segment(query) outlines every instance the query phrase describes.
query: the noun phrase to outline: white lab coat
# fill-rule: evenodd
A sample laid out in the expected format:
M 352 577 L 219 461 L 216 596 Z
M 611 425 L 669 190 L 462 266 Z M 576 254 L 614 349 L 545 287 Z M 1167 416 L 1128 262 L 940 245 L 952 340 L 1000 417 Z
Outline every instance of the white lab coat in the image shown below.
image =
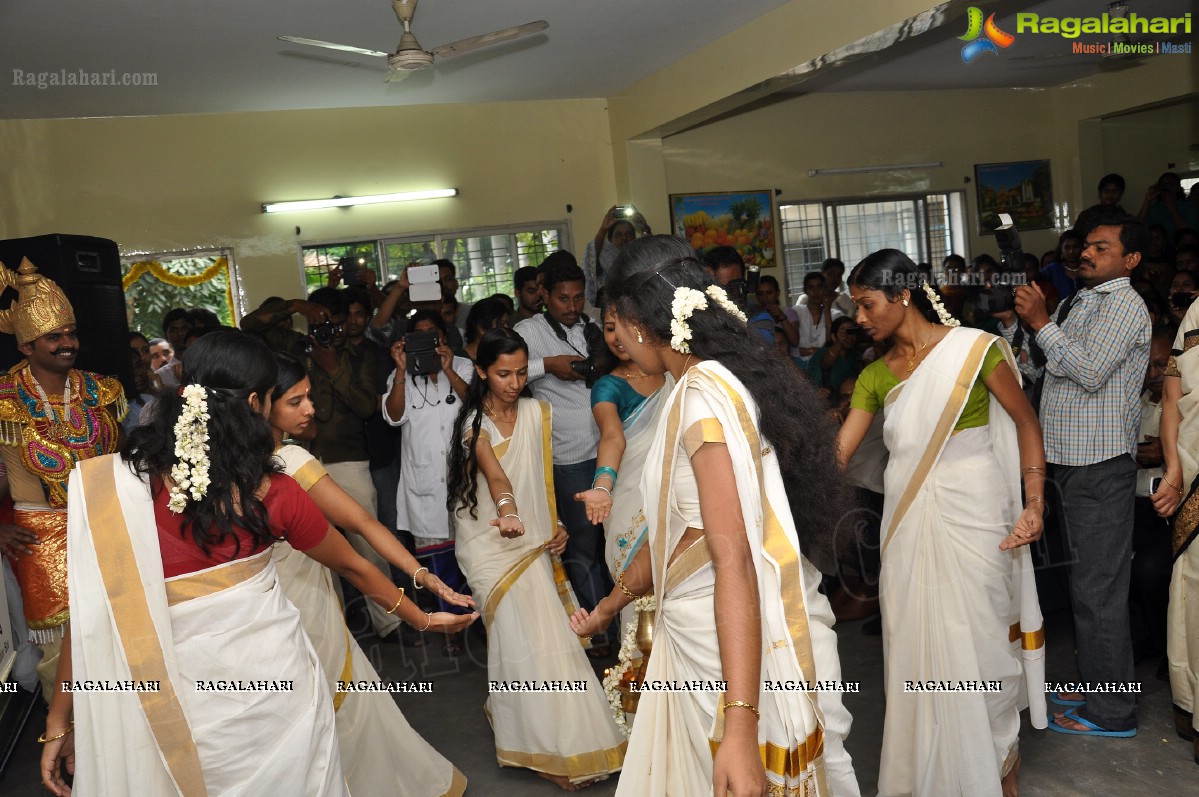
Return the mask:
M 446 485 L 447 457 L 455 418 L 463 406 L 460 398 L 454 393 L 454 403 L 447 403 L 447 398 L 453 391 L 445 374 L 439 374 L 436 384 L 432 379 L 406 374 L 404 415 L 397 420 L 389 417 L 385 400 L 397 378 L 394 370 L 388 380 L 382 404 L 382 416 L 389 424 L 403 428 L 399 485 L 396 496 L 396 527 L 420 537 L 449 540 L 450 530 Z M 455 356 L 452 365 L 455 372 L 469 384 L 473 374 L 473 365 L 469 359 Z

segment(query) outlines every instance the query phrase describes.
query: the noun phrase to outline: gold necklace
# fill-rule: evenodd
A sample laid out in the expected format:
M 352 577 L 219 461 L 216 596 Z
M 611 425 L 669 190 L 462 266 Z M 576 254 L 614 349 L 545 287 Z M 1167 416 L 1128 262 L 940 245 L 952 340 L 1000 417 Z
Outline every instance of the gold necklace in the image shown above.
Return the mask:
M 485 402 L 483 405 L 484 412 L 495 420 L 505 423 L 513 423 L 516 416 L 515 412 L 509 417 L 503 417 L 498 414 Z
M 913 354 L 912 358 L 908 359 L 907 368 L 907 373 L 912 373 L 915 369 L 915 360 L 928 345 L 933 334 L 931 330 L 923 345 Z
M 631 374 L 623 373 L 617 374 L 627 380 L 631 380 L 648 377 L 650 375 L 643 373 Z

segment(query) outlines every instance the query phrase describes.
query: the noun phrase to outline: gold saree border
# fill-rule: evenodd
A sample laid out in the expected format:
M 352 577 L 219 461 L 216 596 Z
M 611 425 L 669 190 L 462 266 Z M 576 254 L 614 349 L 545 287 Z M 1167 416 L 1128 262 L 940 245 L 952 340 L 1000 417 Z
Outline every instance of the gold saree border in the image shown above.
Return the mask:
M 1045 636 L 1043 626 L 1035 631 L 1029 632 L 1021 632 L 1020 623 L 1018 622 L 1011 625 L 1009 629 L 1009 642 L 1015 642 L 1020 639 L 1022 649 L 1028 651 L 1037 650 L 1043 648 L 1045 644 Z
M 611 748 L 564 756 L 541 753 L 533 753 L 496 749 L 497 762 L 502 766 L 512 766 L 525 768 L 556 776 L 564 776 L 574 781 L 583 780 L 616 772 L 622 768 L 628 742 L 626 740 Z
M 452 766 L 452 779 L 449 789 L 440 797 L 460 797 L 464 794 L 468 784 L 467 778 L 461 771 Z
M 961 413 L 978 369 L 986 351 L 994 340 L 994 336 L 979 336 L 973 344 L 957 377 L 949 398 L 938 420 L 928 445 L 898 502 L 882 544 L 883 551 L 887 547 L 936 462 Z
M 711 555 L 706 536 L 701 536 L 693 543 L 668 566 L 666 574 L 665 594 L 669 594 L 672 590 L 711 561 Z
M 159 682 L 159 692 L 138 692 L 138 698 L 170 775 L 184 797 L 204 797 L 207 793 L 196 745 L 166 665 L 164 653 L 151 616 L 132 542 L 116 488 L 113 456 L 109 455 L 83 461 L 79 465 L 87 496 L 87 516 L 96 551 L 99 567 L 111 607 L 113 621 L 133 680 Z
M 353 660 L 350 633 L 347 626 L 345 626 L 345 655 L 340 680 L 344 682 L 350 682 L 353 678 Z M 332 700 L 335 713 L 339 710 L 346 698 L 348 692 L 337 689 L 335 684 Z
M 531 564 L 546 551 L 542 548 L 537 548 L 532 550 L 513 565 L 499 580 L 489 596 L 484 607 L 483 617 L 485 628 L 489 630 L 495 614 L 500 603 L 510 589 Z
M 173 607 L 187 601 L 216 594 L 237 585 L 262 572 L 270 560 L 271 552 L 269 548 L 256 555 L 202 571 L 187 574 L 170 579 L 165 582 L 168 605 Z
M 552 447 L 552 412 L 550 403 L 538 400 L 541 412 L 542 428 L 542 449 L 543 465 L 550 522 L 550 538 L 556 533 L 558 517 L 556 505 L 556 495 L 553 472 Z

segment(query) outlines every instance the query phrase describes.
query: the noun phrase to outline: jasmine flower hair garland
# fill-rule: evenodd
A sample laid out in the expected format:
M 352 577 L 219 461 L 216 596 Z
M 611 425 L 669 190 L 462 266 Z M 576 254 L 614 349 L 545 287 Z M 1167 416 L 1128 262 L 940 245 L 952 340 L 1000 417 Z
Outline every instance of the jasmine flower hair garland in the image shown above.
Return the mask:
M 186 508 L 189 499 L 199 501 L 205 496 L 210 483 L 208 451 L 209 447 L 207 391 L 202 385 L 190 384 L 181 388 L 184 406 L 174 426 L 175 444 L 175 456 L 180 460 L 171 468 L 171 479 L 174 484 L 170 490 L 168 506 L 172 513 L 180 513 Z
M 747 320 L 745 314 L 731 301 L 723 288 L 716 285 L 709 285 L 705 292 L 685 286 L 675 288 L 672 304 L 672 317 L 670 328 L 672 336 L 670 344 L 672 349 L 683 354 L 691 354 L 690 343 L 692 332 L 688 322 L 695 311 L 709 308 L 708 297 L 724 310 L 745 324 Z

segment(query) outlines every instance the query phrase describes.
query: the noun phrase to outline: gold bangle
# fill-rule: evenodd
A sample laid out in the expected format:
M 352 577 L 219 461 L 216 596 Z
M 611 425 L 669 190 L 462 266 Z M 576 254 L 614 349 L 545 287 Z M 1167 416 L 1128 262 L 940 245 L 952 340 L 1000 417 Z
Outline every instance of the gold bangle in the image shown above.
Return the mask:
M 635 594 L 628 589 L 623 580 L 624 571 L 621 571 L 617 577 L 617 585 L 622 592 L 629 598 L 632 600 L 636 600 L 642 596 L 640 596 Z
M 1182 495 L 1183 493 L 1182 489 L 1168 480 L 1163 473 L 1162 479 L 1165 483 L 1176 490 Z
M 391 615 L 395 613 L 404 599 L 405 595 L 405 591 L 403 588 L 399 588 L 399 597 L 395 604 L 391 609 L 386 611 L 386 614 Z
M 422 566 L 415 571 L 411 577 L 413 584 L 415 589 L 419 590 L 425 588 L 417 582 L 417 577 L 422 571 L 429 572 L 428 567 Z
M 38 737 L 37 742 L 43 744 L 60 739 L 72 732 L 74 727 L 74 722 L 73 720 L 66 729 L 56 735 L 48 737 L 44 733 Z
M 1045 473 L 1045 469 L 1040 467 L 1033 466 L 1022 469 L 1022 475 L 1031 472 L 1038 472 Z
M 756 717 L 760 718 L 760 713 L 757 707 L 747 702 L 734 700 L 735 701 L 726 701 L 723 705 L 726 710 L 730 707 L 738 707 L 745 708 L 753 712 Z
M 431 627 L 432 620 L 431 617 L 431 612 L 427 612 L 427 622 L 424 628 L 420 629 L 422 632 L 428 630 L 429 627 Z

